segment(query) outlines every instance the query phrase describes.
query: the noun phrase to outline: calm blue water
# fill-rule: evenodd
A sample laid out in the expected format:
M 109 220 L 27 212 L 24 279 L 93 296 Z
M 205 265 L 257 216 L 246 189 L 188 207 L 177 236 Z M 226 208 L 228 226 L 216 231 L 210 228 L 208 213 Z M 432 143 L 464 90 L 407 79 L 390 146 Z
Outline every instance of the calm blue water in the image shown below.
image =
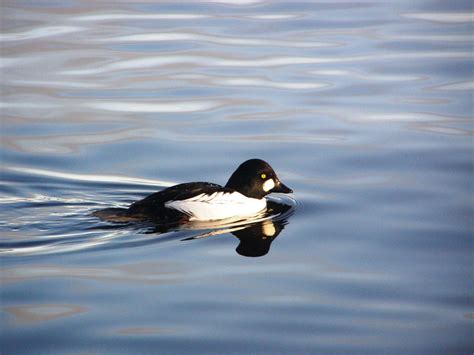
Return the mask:
M 349 1 L 319 2 L 213 1 L 201 3 L 58 1 L 11 1 L 2 2 L 1 208 L 1 258 L 0 349 L 3 354 L 135 353 L 192 354 L 257 353 L 421 353 L 471 354 L 474 348 L 473 331 L 472 157 L 473 31 L 472 3 L 468 1 Z M 123 207 L 155 191 L 180 182 L 202 180 L 224 184 L 236 167 L 247 158 L 266 159 L 285 183 L 295 191 L 296 211 L 235 232 L 220 225 L 158 233 L 148 226 L 114 224 L 93 218 L 89 213 L 105 207 Z

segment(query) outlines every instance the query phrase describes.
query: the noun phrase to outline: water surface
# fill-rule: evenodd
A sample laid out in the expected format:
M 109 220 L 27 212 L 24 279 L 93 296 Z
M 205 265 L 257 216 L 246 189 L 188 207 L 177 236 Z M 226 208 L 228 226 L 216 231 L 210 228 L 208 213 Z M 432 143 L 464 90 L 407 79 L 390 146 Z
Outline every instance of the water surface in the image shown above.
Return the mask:
M 2 67 L 1 186 L 1 353 L 284 353 L 472 353 L 473 304 L 472 299 L 472 95 L 474 87 L 472 68 L 472 4 L 467 1 L 423 1 L 268 2 L 264 1 L 154 2 L 102 2 L 82 1 L 2 2 Z M 90 214 L 105 207 L 124 207 L 148 194 L 180 182 L 203 180 L 224 184 L 236 167 L 249 157 L 268 160 L 282 180 L 295 191 L 296 210 L 234 231 L 234 226 L 202 226 L 196 230 L 157 231 L 149 226 L 103 222 Z

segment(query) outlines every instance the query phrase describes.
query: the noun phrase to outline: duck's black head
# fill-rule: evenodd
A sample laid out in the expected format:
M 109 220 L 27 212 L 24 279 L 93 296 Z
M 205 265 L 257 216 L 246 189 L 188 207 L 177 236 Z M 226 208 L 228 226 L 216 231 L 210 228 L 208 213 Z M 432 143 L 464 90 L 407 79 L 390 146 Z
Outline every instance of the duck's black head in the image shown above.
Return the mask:
M 252 159 L 246 161 L 240 165 L 227 182 L 226 187 L 231 188 L 243 194 L 248 197 L 260 199 L 272 192 L 287 193 L 292 193 L 293 191 L 281 182 L 270 165 L 264 161 L 259 159 Z

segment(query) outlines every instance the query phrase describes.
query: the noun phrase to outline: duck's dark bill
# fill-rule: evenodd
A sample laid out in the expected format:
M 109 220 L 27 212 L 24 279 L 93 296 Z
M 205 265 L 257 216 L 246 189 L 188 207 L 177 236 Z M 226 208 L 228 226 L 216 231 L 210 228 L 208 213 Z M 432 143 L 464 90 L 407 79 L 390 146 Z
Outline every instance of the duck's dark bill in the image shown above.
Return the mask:
M 284 184 L 280 182 L 279 183 L 271 192 L 282 193 L 291 193 L 294 191 L 288 187 Z

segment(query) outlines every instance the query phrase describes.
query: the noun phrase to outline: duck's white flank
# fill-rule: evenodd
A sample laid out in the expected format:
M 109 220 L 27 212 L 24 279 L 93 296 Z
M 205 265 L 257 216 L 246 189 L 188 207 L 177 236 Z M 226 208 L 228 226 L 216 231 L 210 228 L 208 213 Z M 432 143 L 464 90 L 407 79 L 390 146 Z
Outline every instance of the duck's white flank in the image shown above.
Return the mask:
M 217 220 L 240 216 L 244 217 L 253 215 L 261 211 L 266 208 L 266 198 L 259 199 L 249 198 L 238 192 L 227 193 L 223 192 L 216 192 L 210 195 L 201 194 L 185 200 L 173 200 L 165 203 L 165 207 L 175 209 L 190 216 L 190 220 L 199 221 Z

